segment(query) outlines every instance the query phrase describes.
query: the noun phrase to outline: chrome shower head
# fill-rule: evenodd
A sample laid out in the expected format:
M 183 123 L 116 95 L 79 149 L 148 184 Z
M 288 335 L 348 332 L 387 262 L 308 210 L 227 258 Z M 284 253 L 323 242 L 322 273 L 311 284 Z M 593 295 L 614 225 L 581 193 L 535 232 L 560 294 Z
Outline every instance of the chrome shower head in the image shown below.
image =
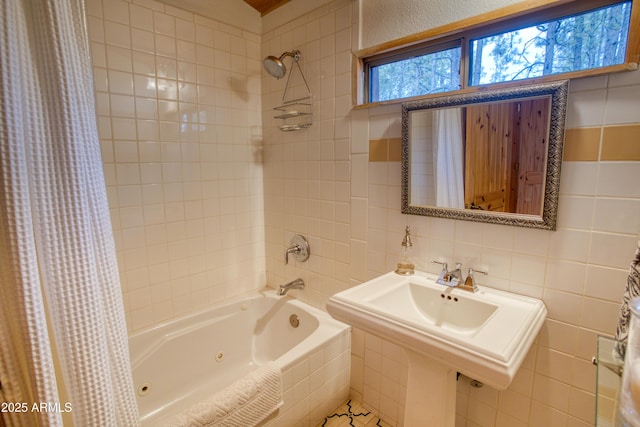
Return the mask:
M 263 61 L 263 65 L 265 69 L 269 74 L 277 79 L 280 79 L 285 76 L 287 70 L 283 60 L 285 57 L 289 56 L 293 57 L 296 62 L 300 59 L 300 51 L 294 50 L 290 52 L 285 52 L 279 57 L 271 56 L 267 56 Z
M 263 65 L 265 69 L 269 74 L 277 79 L 283 78 L 286 73 L 286 67 L 282 60 L 274 56 L 267 56 L 263 61 Z

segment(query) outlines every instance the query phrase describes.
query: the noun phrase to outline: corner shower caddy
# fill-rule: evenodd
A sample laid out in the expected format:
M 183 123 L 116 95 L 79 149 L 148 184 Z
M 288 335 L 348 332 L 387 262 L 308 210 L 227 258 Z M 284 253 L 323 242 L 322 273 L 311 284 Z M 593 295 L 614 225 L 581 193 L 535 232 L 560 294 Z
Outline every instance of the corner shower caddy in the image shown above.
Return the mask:
M 274 116 L 274 118 L 282 120 L 282 124 L 278 128 L 283 131 L 295 131 L 307 128 L 312 125 L 312 98 L 309 86 L 302 70 L 299 64 L 300 55 L 300 51 L 293 51 L 293 55 L 294 62 L 303 81 L 306 89 L 304 96 L 298 98 L 287 100 L 287 94 L 294 70 L 293 66 L 288 76 L 282 99 L 282 104 L 273 109 L 282 113 Z

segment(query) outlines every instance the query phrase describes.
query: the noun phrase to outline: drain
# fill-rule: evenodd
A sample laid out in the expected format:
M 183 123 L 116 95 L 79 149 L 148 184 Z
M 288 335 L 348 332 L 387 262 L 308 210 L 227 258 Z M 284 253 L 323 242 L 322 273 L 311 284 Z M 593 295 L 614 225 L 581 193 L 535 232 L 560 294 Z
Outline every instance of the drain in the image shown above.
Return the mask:
M 220 362 L 222 361 L 224 357 L 224 353 L 222 351 L 218 351 L 215 357 L 216 362 Z
M 297 315 L 296 314 L 292 314 L 289 318 L 289 321 L 292 327 L 297 328 L 299 325 L 299 319 Z
M 144 383 L 138 388 L 137 393 L 140 396 L 145 396 L 150 392 L 151 388 L 151 384 L 149 383 Z

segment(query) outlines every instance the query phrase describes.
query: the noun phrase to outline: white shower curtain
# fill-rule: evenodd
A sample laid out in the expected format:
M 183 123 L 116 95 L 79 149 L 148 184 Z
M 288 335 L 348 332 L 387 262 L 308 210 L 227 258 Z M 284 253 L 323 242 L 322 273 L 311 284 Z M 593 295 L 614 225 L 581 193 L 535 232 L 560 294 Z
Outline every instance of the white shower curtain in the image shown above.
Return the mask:
M 97 133 L 89 52 L 83 0 L 1 0 L 0 5 L 0 381 L 0 402 L 14 402 L 13 411 L 0 413 L 6 426 L 57 426 L 63 423 L 61 413 L 67 411 L 76 426 L 134 426 L 139 423 L 132 382 L 125 321 Z
M 462 116 L 460 108 L 448 108 L 434 111 L 433 118 L 434 176 L 436 199 L 436 206 L 451 208 L 464 208 L 464 152 L 462 130 Z

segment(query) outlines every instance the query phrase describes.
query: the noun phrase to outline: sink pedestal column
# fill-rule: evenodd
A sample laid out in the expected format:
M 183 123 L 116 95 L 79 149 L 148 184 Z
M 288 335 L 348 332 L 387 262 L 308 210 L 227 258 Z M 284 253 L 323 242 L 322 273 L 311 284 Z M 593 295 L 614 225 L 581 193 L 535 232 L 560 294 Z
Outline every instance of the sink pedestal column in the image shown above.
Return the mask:
M 453 427 L 455 423 L 456 389 L 457 371 L 427 356 L 405 349 L 408 360 L 408 373 L 407 390 L 404 417 L 404 426 L 408 427 L 421 426 L 430 426 Z

